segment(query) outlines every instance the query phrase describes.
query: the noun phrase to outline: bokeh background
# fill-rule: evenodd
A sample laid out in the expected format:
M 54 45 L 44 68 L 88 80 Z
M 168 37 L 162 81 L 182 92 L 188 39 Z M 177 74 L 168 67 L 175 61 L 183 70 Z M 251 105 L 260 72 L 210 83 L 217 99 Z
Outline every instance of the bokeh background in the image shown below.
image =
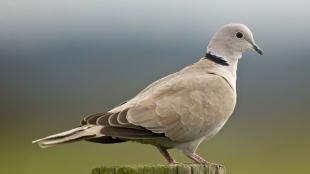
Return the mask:
M 35 139 L 75 127 L 83 116 L 92 113 L 107 111 L 116 105 L 132 97 L 151 82 L 196 61 L 203 56 L 206 47 L 212 35 L 221 25 L 232 22 L 240 22 L 249 26 L 253 32 L 257 42 L 265 51 L 264 57 L 254 53 L 246 53 L 238 66 L 238 102 L 235 112 L 222 131 L 209 142 L 204 142 L 199 148 L 199 153 L 210 161 L 224 164 L 230 174 L 239 174 L 310 173 L 309 107 L 310 99 L 310 56 L 309 50 L 310 42 L 310 1 L 305 0 L 285 1 L 281 0 L 187 1 L 132 1 L 72 0 L 65 1 L 61 0 L 0 0 L 0 114 L 1 120 L 0 133 L 1 137 L 0 150 L 0 173 L 48 174 L 63 173 L 85 174 L 90 172 L 92 168 L 104 165 L 139 164 L 166 163 L 154 147 L 133 143 L 128 143 L 113 145 L 103 145 L 85 142 L 70 144 L 49 149 L 40 149 L 30 142 Z M 189 162 L 180 152 L 172 151 L 173 155 L 180 161 Z

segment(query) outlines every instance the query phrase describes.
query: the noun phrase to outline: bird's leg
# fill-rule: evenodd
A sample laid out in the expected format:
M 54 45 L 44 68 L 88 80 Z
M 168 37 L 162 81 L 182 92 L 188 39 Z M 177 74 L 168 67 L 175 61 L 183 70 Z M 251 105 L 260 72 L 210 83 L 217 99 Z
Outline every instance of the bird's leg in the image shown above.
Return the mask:
M 192 153 L 186 154 L 186 156 L 187 156 L 195 162 L 199 164 L 208 164 L 209 162 L 194 152 Z
M 177 163 L 169 153 L 166 148 L 159 146 L 157 146 L 157 147 L 162 155 L 163 155 L 170 165 L 171 164 L 177 164 Z

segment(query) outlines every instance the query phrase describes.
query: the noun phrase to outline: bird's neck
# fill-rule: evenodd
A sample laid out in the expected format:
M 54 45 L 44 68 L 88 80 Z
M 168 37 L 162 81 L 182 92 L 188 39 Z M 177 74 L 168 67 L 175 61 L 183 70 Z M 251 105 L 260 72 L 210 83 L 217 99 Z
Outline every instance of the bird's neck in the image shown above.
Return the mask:
M 222 57 L 219 57 L 219 56 L 211 58 L 206 56 L 209 56 L 206 54 L 207 55 L 203 58 L 192 66 L 193 67 L 197 70 L 197 68 L 208 73 L 211 73 L 216 74 L 225 78 L 233 89 L 236 91 L 237 67 L 238 63 L 238 59 L 231 59 L 226 58 L 222 60 L 217 59 Z
M 212 65 L 218 69 L 221 69 L 230 73 L 235 80 L 236 78 L 236 77 L 238 61 L 241 56 L 240 54 L 230 55 L 224 53 L 220 54 L 215 51 L 211 51 L 209 48 L 204 58 L 205 59 L 207 59 L 215 64 Z
M 227 46 L 227 43 L 226 45 L 221 42 L 217 42 L 212 40 L 209 44 L 207 48 L 207 53 L 211 53 L 216 56 L 221 57 L 226 60 L 237 59 L 237 60 L 241 58 L 242 57 L 242 53 L 241 51 L 237 51 L 231 47 Z
M 229 61 L 229 66 L 227 68 L 228 70 L 232 75 L 235 79 L 236 81 L 237 77 L 237 71 L 238 63 L 238 59 L 233 59 L 235 60 Z

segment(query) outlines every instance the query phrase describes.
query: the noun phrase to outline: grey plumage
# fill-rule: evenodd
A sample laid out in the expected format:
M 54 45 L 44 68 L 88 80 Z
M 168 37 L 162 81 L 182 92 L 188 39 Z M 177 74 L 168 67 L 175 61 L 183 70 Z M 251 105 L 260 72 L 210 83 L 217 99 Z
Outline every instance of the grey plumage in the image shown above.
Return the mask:
M 222 27 L 215 35 L 212 39 L 208 47 L 208 53 L 214 57 L 203 58 L 192 65 L 188 66 L 177 72 L 152 83 L 134 97 L 126 102 L 105 113 L 99 113 L 86 116 L 81 122 L 80 127 L 74 129 L 66 132 L 54 135 L 32 142 L 37 143 L 42 147 L 48 147 L 67 142 L 71 142 L 84 139 L 83 140 L 102 143 L 117 143 L 127 141 L 136 141 L 142 143 L 151 144 L 157 147 L 170 163 L 175 163 L 175 160 L 168 154 L 167 149 L 174 148 L 181 150 L 186 155 L 198 163 L 205 163 L 206 161 L 195 153 L 198 146 L 203 140 L 208 140 L 219 131 L 229 118 L 233 111 L 236 103 L 236 73 L 238 60 L 243 52 L 250 49 L 260 49 L 256 46 L 251 32 L 245 25 L 239 24 L 229 24 Z M 235 37 L 235 32 L 243 32 L 244 39 L 239 37 Z

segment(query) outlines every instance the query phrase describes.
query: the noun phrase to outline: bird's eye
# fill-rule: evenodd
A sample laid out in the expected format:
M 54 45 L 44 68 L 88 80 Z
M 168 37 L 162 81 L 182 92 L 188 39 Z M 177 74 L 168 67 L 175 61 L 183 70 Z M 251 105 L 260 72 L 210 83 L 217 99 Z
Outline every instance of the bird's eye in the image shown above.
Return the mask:
M 237 32 L 236 35 L 237 38 L 242 38 L 243 36 L 244 35 L 240 32 Z

